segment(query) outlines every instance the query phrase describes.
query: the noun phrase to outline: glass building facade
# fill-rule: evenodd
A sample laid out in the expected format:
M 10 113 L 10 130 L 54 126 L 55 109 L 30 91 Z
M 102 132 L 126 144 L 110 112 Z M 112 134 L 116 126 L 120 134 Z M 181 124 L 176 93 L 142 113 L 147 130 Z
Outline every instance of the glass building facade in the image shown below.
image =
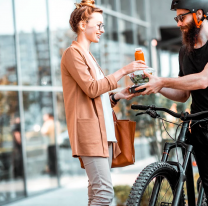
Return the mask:
M 65 184 L 70 184 L 70 179 L 75 175 L 83 175 L 85 170 L 80 170 L 79 161 L 72 158 L 66 124 L 62 90 L 60 63 L 63 51 L 75 40 L 75 35 L 71 30 L 68 23 L 70 15 L 74 8 L 75 1 L 71 0 L 0 0 L 0 205 L 35 194 L 59 187 Z M 105 33 L 102 37 L 99 44 L 93 44 L 90 49 L 103 69 L 106 75 L 114 72 L 134 60 L 134 49 L 137 47 L 142 47 L 146 57 L 146 61 L 150 63 L 149 56 L 149 36 L 148 31 L 149 25 L 148 16 L 145 15 L 148 8 L 148 0 L 97 0 L 96 3 L 103 9 L 104 13 Z M 129 78 L 123 78 L 119 83 L 120 87 L 124 87 L 129 85 Z

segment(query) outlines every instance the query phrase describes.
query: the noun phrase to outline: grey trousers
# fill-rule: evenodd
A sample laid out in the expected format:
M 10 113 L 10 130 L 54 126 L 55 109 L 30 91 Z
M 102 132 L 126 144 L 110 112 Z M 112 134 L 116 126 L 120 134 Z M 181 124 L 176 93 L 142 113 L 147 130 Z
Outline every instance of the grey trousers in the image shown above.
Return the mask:
M 109 158 L 99 157 L 91 157 L 81 156 L 81 157 L 83 161 L 88 178 L 89 185 L 88 186 L 88 206 L 97 206 L 101 205 L 104 206 L 108 206 L 112 203 L 114 195 L 114 192 L 111 177 L 110 170 L 112 162 L 112 144 L 110 141 L 108 144 L 109 154 Z

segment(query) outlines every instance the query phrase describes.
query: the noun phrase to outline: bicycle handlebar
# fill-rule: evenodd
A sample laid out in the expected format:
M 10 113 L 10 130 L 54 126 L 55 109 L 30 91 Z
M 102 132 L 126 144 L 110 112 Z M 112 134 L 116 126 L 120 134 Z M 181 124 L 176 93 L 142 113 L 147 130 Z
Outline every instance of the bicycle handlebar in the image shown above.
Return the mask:
M 208 118 L 208 111 L 200 112 L 193 114 L 183 113 L 179 114 L 181 113 L 176 113 L 171 110 L 164 108 L 155 107 L 154 105 L 150 106 L 140 105 L 131 105 L 131 108 L 134 110 L 146 110 L 150 109 L 148 110 L 158 111 L 162 111 L 166 112 L 174 117 L 179 118 L 182 120 L 197 120 L 201 119 Z

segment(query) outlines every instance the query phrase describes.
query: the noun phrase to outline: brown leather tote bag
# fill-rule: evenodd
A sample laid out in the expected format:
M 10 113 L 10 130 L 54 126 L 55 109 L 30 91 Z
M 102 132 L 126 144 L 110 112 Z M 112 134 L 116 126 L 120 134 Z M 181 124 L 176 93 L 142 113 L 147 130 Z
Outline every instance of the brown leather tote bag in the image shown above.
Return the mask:
M 125 120 L 117 120 L 117 118 L 114 112 L 113 110 L 113 114 L 115 129 L 115 133 L 118 144 L 120 148 L 121 152 L 117 157 L 112 160 L 112 168 L 118 167 L 122 167 L 134 164 L 135 160 L 135 159 L 134 138 L 136 126 L 136 122 L 135 121 Z

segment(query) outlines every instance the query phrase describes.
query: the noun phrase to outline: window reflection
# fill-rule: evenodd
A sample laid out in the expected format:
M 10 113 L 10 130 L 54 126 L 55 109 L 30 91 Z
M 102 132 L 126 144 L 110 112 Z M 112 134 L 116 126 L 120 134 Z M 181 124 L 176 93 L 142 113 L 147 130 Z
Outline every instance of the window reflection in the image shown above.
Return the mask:
M 0 92 L 0 204 L 19 197 L 24 196 L 23 171 L 22 146 L 21 141 L 22 139 L 20 127 L 19 109 L 18 100 L 18 93 L 10 91 L 11 92 Z
M 135 10 L 135 12 L 134 12 L 137 18 L 145 21 L 146 19 L 145 13 L 146 15 L 145 8 L 145 0 L 136 0 L 136 7 L 134 8 Z
M 131 12 L 131 1 L 125 0 L 120 0 L 120 5 L 121 13 L 128 15 L 132 15 Z
M 27 180 L 28 185 L 27 186 L 29 193 L 33 193 L 52 188 L 57 187 L 57 179 L 56 160 L 55 137 L 55 124 L 57 127 L 58 132 L 60 127 L 58 121 L 56 124 L 54 121 L 52 99 L 52 92 L 23 92 L 24 98 L 23 105 L 24 103 L 25 130 L 26 144 L 27 166 Z
M 58 92 L 60 93 L 56 93 L 57 105 L 57 113 L 58 121 L 60 124 L 60 133 L 57 138 L 59 147 L 59 166 L 61 177 L 60 179 L 61 185 L 66 185 L 70 183 L 74 178 L 75 175 L 85 175 L 85 170 L 84 170 L 80 168 L 80 164 L 78 159 L 72 157 L 72 152 L 69 140 L 68 132 L 66 122 L 64 105 L 63 94 L 62 92 Z
M 115 17 L 108 15 L 104 14 L 104 19 L 105 29 L 105 33 L 103 35 L 105 38 L 106 39 L 117 41 L 118 41 L 117 23 L 117 19 Z
M 121 37 L 121 41 L 128 44 L 133 44 L 133 24 L 130 22 L 125 21 L 123 20 L 119 20 L 119 29 Z
M 15 51 L 14 32 L 13 20 L 12 7 L 12 1 L 10 0 L 0 0 L 0 13 L 2 18 L 0 18 L 0 69 L 0 85 L 15 85 L 17 84 L 16 63 Z
M 23 0 L 18 0 L 15 2 L 16 8 L 17 28 L 19 36 L 20 61 L 21 65 L 21 77 L 23 85 L 51 85 L 51 76 L 50 65 L 49 50 L 47 29 L 48 27 L 47 23 L 46 10 L 46 2 L 41 0 L 29 0 L 31 1 Z
M 70 46 L 73 40 L 75 40 L 75 36 L 76 36 L 69 27 L 69 21 L 70 15 L 73 10 L 75 7 L 74 3 L 77 1 L 71 0 L 49 0 L 49 18 L 51 30 L 50 32 L 52 44 L 51 56 L 53 57 L 51 58 L 52 64 L 52 69 L 54 70 L 55 74 L 55 85 L 61 86 L 62 85 L 61 80 L 61 75 L 60 64 L 62 56 L 63 53 L 66 48 Z
M 120 55 L 118 38 L 117 25 L 117 20 L 115 17 L 108 15 L 104 15 L 104 22 L 106 26 L 105 27 L 105 32 L 102 36 L 101 40 L 99 44 L 101 49 L 100 48 L 101 56 L 100 61 L 105 74 L 106 75 L 114 73 L 116 70 L 120 69 Z
M 116 0 L 101 0 L 101 5 L 105 7 L 106 8 L 114 10 L 116 10 Z
M 138 26 L 137 24 L 136 28 L 137 27 L 136 31 L 137 33 L 137 42 L 139 45 L 148 46 L 147 39 L 147 28 L 142 26 Z

